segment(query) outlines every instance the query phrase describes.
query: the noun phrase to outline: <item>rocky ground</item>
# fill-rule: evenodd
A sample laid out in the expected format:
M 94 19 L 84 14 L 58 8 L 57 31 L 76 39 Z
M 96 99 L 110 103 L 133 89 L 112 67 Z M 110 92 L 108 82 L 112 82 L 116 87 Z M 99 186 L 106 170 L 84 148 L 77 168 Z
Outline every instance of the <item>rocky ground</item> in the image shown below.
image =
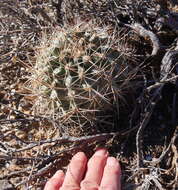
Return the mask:
M 99 1 L 75 1 L 25 0 L 2 0 L 0 4 L 0 189 L 42 189 L 46 181 L 58 169 L 65 169 L 72 155 L 79 150 L 85 151 L 89 157 L 97 147 L 103 146 L 107 147 L 111 155 L 116 156 L 120 162 L 123 171 L 122 178 L 123 189 L 141 189 L 146 190 L 177 189 L 178 179 L 178 151 L 177 147 L 178 143 L 178 99 L 177 95 L 178 83 L 178 66 L 178 7 L 175 1 L 154 0 L 146 1 L 131 1 L 127 0 L 117 1 L 109 1 L 105 0 Z M 97 130 L 84 133 L 74 127 L 64 135 L 61 131 L 65 131 L 64 127 L 61 122 L 49 117 L 35 114 L 32 109 L 34 98 L 24 86 L 28 80 L 36 60 L 36 54 L 44 34 L 50 35 L 55 28 L 75 26 L 77 20 L 86 20 L 95 19 L 99 25 L 110 26 L 121 35 L 127 34 L 125 39 L 121 38 L 123 45 L 123 54 L 128 57 L 128 63 L 139 69 L 134 83 L 139 88 L 130 96 L 129 92 L 124 95 L 125 103 L 118 108 L 115 104 L 109 112 L 110 118 L 97 126 Z

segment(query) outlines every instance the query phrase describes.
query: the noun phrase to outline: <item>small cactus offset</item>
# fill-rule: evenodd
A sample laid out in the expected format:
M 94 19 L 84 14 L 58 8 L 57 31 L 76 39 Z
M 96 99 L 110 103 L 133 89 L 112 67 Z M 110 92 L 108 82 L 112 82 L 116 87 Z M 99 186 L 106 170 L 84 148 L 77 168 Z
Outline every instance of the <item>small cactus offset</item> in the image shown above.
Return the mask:
M 93 124 L 97 119 L 97 114 L 102 111 L 111 110 L 115 101 L 118 97 L 122 98 L 123 91 L 129 86 L 128 78 L 129 76 L 127 61 L 122 54 L 117 48 L 117 43 L 119 43 L 119 39 L 117 40 L 109 27 L 100 27 L 95 24 L 89 22 L 87 23 L 83 23 L 64 29 L 60 29 L 55 31 L 50 38 L 43 42 L 39 50 L 36 63 L 32 71 L 30 78 L 28 82 L 28 86 L 36 96 L 35 105 L 34 103 L 33 110 L 37 113 L 52 117 L 59 120 L 66 126 L 72 126 L 76 125 L 82 127 L 88 124 Z

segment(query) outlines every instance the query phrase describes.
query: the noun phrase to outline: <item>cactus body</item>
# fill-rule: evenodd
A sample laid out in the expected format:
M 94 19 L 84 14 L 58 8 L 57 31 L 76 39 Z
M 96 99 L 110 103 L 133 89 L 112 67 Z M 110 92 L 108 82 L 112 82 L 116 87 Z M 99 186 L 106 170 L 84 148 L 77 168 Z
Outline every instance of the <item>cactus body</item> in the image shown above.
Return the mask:
M 61 29 L 54 32 L 51 38 L 43 42 L 38 53 L 34 71 L 32 73 L 29 86 L 37 96 L 33 109 L 39 114 L 50 116 L 63 122 L 66 126 L 77 125 L 82 127 L 88 124 L 93 124 L 97 119 L 97 113 L 101 112 L 101 111 L 113 108 L 113 104 L 116 98 L 122 94 L 122 85 L 128 77 L 127 65 L 121 53 L 117 48 L 117 43 L 119 43 L 110 32 L 110 27 L 102 27 L 102 28 L 90 23 L 81 23 L 79 25 L 65 29 Z

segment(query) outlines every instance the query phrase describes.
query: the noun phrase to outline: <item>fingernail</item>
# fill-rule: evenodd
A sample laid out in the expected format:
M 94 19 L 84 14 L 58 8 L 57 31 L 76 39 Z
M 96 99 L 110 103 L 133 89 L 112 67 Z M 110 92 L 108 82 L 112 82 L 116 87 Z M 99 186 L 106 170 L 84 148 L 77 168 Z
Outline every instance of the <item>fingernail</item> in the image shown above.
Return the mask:
M 84 160 L 85 158 L 85 154 L 83 152 L 79 152 L 73 156 L 74 159 L 79 160 Z
M 64 175 L 63 171 L 62 170 L 58 170 L 53 176 L 54 178 L 60 176 Z
M 107 163 L 105 163 L 109 166 L 117 166 L 118 165 L 118 161 L 113 157 L 110 157 L 107 159 Z
M 96 151 L 94 155 L 99 156 L 106 156 L 108 153 L 106 149 L 100 149 Z

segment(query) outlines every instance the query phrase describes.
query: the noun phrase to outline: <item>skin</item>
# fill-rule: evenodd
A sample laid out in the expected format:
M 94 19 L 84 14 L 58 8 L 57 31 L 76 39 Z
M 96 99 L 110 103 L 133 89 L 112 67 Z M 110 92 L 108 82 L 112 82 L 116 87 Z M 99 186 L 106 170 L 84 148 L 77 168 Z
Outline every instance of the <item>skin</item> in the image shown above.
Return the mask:
M 78 152 L 78 153 L 74 155 L 68 167 L 66 174 L 64 174 L 62 170 L 57 171 L 54 175 L 46 184 L 44 190 L 121 190 L 121 186 L 120 182 L 121 172 L 120 166 L 117 160 L 113 157 L 108 157 L 108 152 L 104 149 L 100 149 L 95 152 L 95 153 L 88 161 L 86 155 L 82 152 Z

